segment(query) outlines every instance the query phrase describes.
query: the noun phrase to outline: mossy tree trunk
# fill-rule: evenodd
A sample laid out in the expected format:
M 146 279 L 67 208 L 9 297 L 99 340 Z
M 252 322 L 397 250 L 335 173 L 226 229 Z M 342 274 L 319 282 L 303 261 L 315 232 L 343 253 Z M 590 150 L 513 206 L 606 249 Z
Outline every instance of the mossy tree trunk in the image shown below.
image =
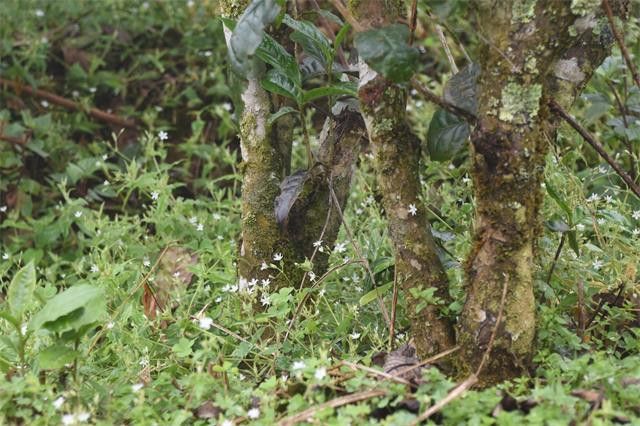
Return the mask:
M 460 319 L 458 342 L 462 348 L 460 360 L 461 373 L 466 374 L 476 370 L 488 345 L 498 317 L 504 287 L 507 291 L 502 317 L 489 359 L 481 374 L 481 382 L 486 385 L 519 376 L 526 372 L 532 355 L 535 330 L 535 304 L 533 284 L 533 265 L 536 239 L 541 230 L 539 212 L 543 198 L 541 187 L 549 141 L 554 138 L 558 121 L 552 116 L 547 103 L 548 99 L 555 98 L 564 106 L 569 107 L 607 53 L 611 42 L 608 27 L 596 18 L 601 14 L 599 2 L 499 0 L 478 2 L 478 24 L 492 23 L 481 29 L 488 41 L 481 58 L 482 73 L 479 83 L 479 113 L 477 126 L 472 135 L 472 156 L 476 211 L 473 246 L 466 263 L 467 299 Z
M 421 190 L 419 171 L 421 153 L 419 140 L 412 132 L 406 120 L 406 89 L 389 81 L 361 62 L 360 67 L 360 83 L 358 93 L 362 115 L 365 121 L 374 158 L 374 166 L 394 250 L 396 273 L 406 299 L 407 315 L 411 324 L 411 333 L 420 356 L 425 357 L 438 353 L 454 345 L 454 329 L 451 321 L 440 314 L 440 307 L 450 303 L 447 276 L 437 254 L 426 213 L 421 201 Z M 352 12 L 366 29 L 395 23 L 403 14 L 403 2 L 380 0 L 354 3 Z M 434 289 L 433 298 L 425 305 L 421 295 L 428 289 Z
M 288 286 L 298 287 L 302 281 L 303 271 L 295 265 L 313 256 L 314 250 L 313 243 L 322 237 L 325 245 L 332 247 L 336 240 L 341 223 L 336 208 L 330 201 L 329 182 L 333 180 L 334 190 L 343 210 L 347 200 L 354 168 L 363 143 L 364 127 L 361 118 L 351 113 L 328 119 L 327 131 L 323 133 L 317 155 L 319 162 L 306 172 L 307 178 L 289 213 L 286 225 L 277 221 L 275 210 L 276 199 L 281 193 L 281 187 L 291 170 L 291 155 L 293 131 L 293 114 L 282 117 L 272 125 L 268 118 L 282 106 L 288 105 L 288 101 L 265 91 L 261 85 L 259 75 L 246 80 L 241 94 L 242 108 L 239 133 L 242 158 L 241 243 L 238 262 L 239 281 L 244 284 L 270 279 L 272 289 Z M 227 0 L 220 3 L 223 16 L 238 19 L 249 2 L 245 0 Z M 314 261 L 314 271 L 318 276 L 327 269 L 328 252 L 316 253 Z M 263 268 L 264 264 L 274 263 L 275 254 L 282 254 L 281 268 L 285 273 L 277 273 L 271 268 Z M 292 47 L 286 30 L 281 29 L 276 36 L 283 45 Z M 231 32 L 225 27 L 225 35 L 228 44 Z

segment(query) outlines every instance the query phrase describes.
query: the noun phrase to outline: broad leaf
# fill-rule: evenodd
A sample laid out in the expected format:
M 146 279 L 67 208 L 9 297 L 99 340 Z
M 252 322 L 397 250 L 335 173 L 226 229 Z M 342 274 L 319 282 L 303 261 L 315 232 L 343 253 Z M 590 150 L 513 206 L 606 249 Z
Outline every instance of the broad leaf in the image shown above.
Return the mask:
M 580 256 L 580 252 L 579 245 L 577 237 L 577 234 L 575 230 L 573 230 L 568 232 L 568 238 L 570 246 L 574 252 L 577 256 Z
M 558 205 L 567 215 L 567 218 L 571 224 L 573 215 L 571 210 L 568 205 L 561 197 L 558 192 L 555 188 L 549 181 L 545 181 L 545 186 L 547 193 Z
M 394 282 L 390 282 L 380 286 L 379 286 L 365 294 L 360 298 L 359 303 L 361 307 L 375 300 L 379 297 L 383 297 L 388 290 L 392 288 Z
M 268 122 L 270 125 L 272 124 L 280 118 L 285 115 L 292 113 L 297 113 L 299 112 L 295 109 L 289 106 L 285 106 L 280 108 L 277 112 L 273 114 L 269 117 Z
M 18 271 L 13 278 L 9 286 L 8 293 L 8 303 L 12 314 L 17 320 L 21 319 L 25 309 L 31 300 L 36 284 L 36 276 L 35 267 L 33 262 L 30 262 Z
M 286 228 L 288 221 L 289 213 L 293 205 L 298 198 L 309 175 L 308 171 L 304 170 L 299 170 L 293 174 L 284 178 L 280 185 L 281 194 L 275 199 L 275 214 L 277 223 Z
M 47 348 L 40 352 L 37 357 L 41 369 L 58 369 L 63 367 L 68 364 L 72 363 L 80 354 L 76 351 L 66 346 L 58 344 L 55 344 Z
M 277 69 L 299 86 L 301 79 L 300 72 L 295 59 L 292 55 L 285 50 L 285 48 L 269 35 L 265 35 L 263 42 L 260 45 L 257 51 L 257 56 L 266 63 Z
M 354 84 L 347 83 L 343 83 L 334 85 L 315 88 L 304 92 L 303 95 L 303 103 L 305 104 L 319 98 L 335 95 L 344 95 L 356 97 L 357 95 L 357 89 Z
M 448 102 L 474 115 L 477 115 L 478 104 L 477 97 L 477 80 L 480 74 L 480 66 L 474 63 L 471 63 L 452 76 L 445 85 L 444 90 L 444 99 Z
M 80 284 L 69 288 L 50 299 L 42 309 L 34 316 L 29 325 L 30 329 L 36 331 L 43 328 L 53 332 L 60 333 L 73 330 L 78 330 L 84 326 L 95 323 L 103 319 L 106 314 L 106 309 L 104 293 L 101 289 L 91 285 L 85 284 Z
M 294 41 L 300 45 L 307 54 L 320 62 L 326 70 L 328 64 L 332 62 L 333 54 L 333 49 L 329 40 L 316 26 L 309 22 L 305 21 L 297 21 L 286 14 L 282 22 L 294 30 L 290 37 Z
M 231 62 L 238 72 L 245 76 L 251 75 L 254 71 L 253 57 L 261 43 L 265 34 L 264 29 L 275 20 L 280 11 L 280 7 L 275 0 L 253 0 L 239 19 L 235 26 L 229 42 L 229 54 Z
M 302 100 L 302 92 L 299 86 L 298 86 L 290 79 L 280 71 L 276 69 L 270 69 L 262 81 L 262 85 L 265 90 L 281 95 L 294 100 L 299 104 Z
M 395 24 L 383 28 L 366 31 L 357 34 L 355 38 L 356 47 L 361 58 L 376 71 L 380 73 L 388 79 L 396 83 L 408 81 L 418 68 L 419 64 L 419 50 L 408 45 L 409 33 L 409 29 L 406 25 L 400 24 Z
M 441 161 L 451 160 L 466 144 L 470 133 L 470 128 L 468 123 L 456 115 L 450 113 L 443 109 L 438 109 L 434 114 L 429 126 L 427 137 L 428 141 L 428 150 L 432 160 Z

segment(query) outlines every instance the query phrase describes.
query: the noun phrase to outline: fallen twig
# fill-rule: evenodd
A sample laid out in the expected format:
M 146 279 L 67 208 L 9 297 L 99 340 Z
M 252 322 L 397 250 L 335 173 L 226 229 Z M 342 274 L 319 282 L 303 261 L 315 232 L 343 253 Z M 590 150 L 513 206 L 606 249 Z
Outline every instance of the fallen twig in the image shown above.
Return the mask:
M 561 117 L 582 136 L 584 140 L 590 144 L 596 151 L 614 170 L 622 179 L 633 193 L 640 199 L 640 189 L 633 180 L 606 151 L 600 142 L 582 126 L 566 111 L 553 99 L 549 101 L 550 108 L 557 113 Z
M 443 398 L 433 405 L 408 425 L 413 426 L 417 425 L 439 411 L 452 401 L 461 396 L 479 380 L 475 374 L 472 374 L 452 390 Z
M 372 389 L 340 397 L 312 407 L 297 414 L 286 417 L 278 422 L 278 426 L 287 426 L 294 425 L 299 422 L 305 421 L 313 416 L 314 414 L 327 408 L 335 408 L 349 404 L 362 401 L 380 396 L 383 396 L 387 394 L 387 390 L 377 389 Z
M 32 96 L 46 100 L 52 103 L 74 111 L 85 111 L 85 109 L 81 104 L 47 91 L 33 88 L 15 81 L 0 78 L 0 86 L 11 88 L 15 93 L 25 93 Z M 134 120 L 118 116 L 96 108 L 91 108 L 86 112 L 95 119 L 106 122 L 110 124 L 126 128 L 135 129 L 137 126 Z

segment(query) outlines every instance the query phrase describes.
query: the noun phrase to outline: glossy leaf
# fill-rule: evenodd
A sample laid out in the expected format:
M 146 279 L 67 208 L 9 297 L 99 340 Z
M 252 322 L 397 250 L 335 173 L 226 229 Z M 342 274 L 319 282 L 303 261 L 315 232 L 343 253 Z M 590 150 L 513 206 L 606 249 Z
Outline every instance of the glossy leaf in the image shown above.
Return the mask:
M 257 51 L 257 56 L 266 63 L 277 69 L 299 86 L 301 78 L 299 69 L 295 59 L 291 54 L 287 52 L 285 48 L 272 37 L 266 34 Z
M 280 108 L 277 112 L 273 114 L 269 117 L 268 122 L 269 124 L 273 124 L 275 122 L 280 118 L 285 115 L 292 113 L 297 113 L 299 112 L 295 109 L 289 106 L 285 106 Z
M 444 99 L 448 102 L 474 115 L 477 115 L 478 106 L 477 93 L 477 80 L 480 74 L 480 66 L 474 63 L 471 63 L 463 68 L 457 73 L 453 75 L 445 85 L 444 90 Z
M 303 95 L 303 103 L 305 104 L 314 100 L 320 98 L 328 96 L 338 95 L 357 96 L 357 89 L 355 85 L 349 84 L 336 84 L 338 85 L 327 86 L 315 88 L 304 92 Z
M 279 70 L 275 69 L 270 69 L 262 81 L 262 85 L 265 90 L 269 91 L 294 100 L 298 103 L 301 101 L 302 93 L 301 89 L 295 83 Z
M 9 307 L 12 314 L 17 320 L 21 319 L 25 309 L 30 302 L 36 285 L 36 276 L 35 267 L 33 262 L 29 262 L 15 274 L 9 286 L 7 295 Z
M 253 0 L 238 20 L 230 38 L 228 47 L 229 55 L 232 64 L 239 73 L 245 77 L 251 75 L 254 71 L 253 57 L 263 40 L 265 34 L 264 29 L 275 20 L 280 11 L 280 7 L 275 0 Z
M 298 21 L 287 15 L 283 19 L 283 23 L 294 30 L 290 37 L 294 41 L 299 44 L 306 53 L 320 62 L 326 70 L 328 64 L 332 62 L 333 52 L 330 40 L 314 25 L 307 21 Z
M 434 114 L 429 126 L 427 137 L 428 141 L 428 150 L 432 160 L 441 161 L 446 161 L 451 159 L 466 145 L 470 132 L 470 128 L 468 123 L 456 115 L 450 113 L 443 109 L 438 109 Z
M 403 82 L 408 81 L 417 69 L 419 65 L 419 50 L 408 45 L 409 33 L 409 29 L 406 25 L 400 24 L 395 24 L 383 28 L 370 30 L 362 32 L 356 35 L 355 41 L 358 52 L 361 58 L 376 71 L 380 73 L 388 79 L 394 82 Z

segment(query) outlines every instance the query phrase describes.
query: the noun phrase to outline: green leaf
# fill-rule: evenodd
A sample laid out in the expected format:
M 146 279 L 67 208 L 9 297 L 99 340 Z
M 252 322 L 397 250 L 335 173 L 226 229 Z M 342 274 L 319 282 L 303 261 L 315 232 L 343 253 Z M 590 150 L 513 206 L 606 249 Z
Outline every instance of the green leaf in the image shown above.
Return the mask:
M 471 63 L 463 68 L 457 73 L 453 75 L 445 85 L 444 90 L 444 99 L 448 102 L 474 115 L 477 115 L 478 104 L 477 97 L 477 80 L 480 74 L 480 66 L 474 63 Z
M 577 236 L 577 234 L 575 230 L 573 230 L 568 232 L 568 239 L 570 247 L 571 247 L 577 256 L 580 256 L 580 251 Z
M 272 124 L 280 118 L 285 115 L 292 113 L 298 113 L 298 110 L 295 109 L 289 106 L 285 106 L 280 108 L 277 112 L 271 115 L 268 120 L 268 124 Z
M 55 344 L 40 352 L 37 357 L 40 368 L 49 370 L 61 368 L 68 364 L 72 363 L 80 354 L 76 351 L 64 345 L 59 344 Z
M 0 312 L 0 318 L 4 319 L 14 326 L 17 330 L 20 330 L 21 326 L 21 324 L 19 320 L 11 315 L 9 312 L 3 310 L 1 311 Z
M 380 73 L 390 80 L 397 83 L 408 81 L 419 67 L 419 50 L 408 45 L 409 33 L 409 29 L 406 25 L 400 24 L 395 24 L 383 28 L 366 31 L 357 34 L 355 38 L 356 47 L 361 58 L 376 71 Z
M 567 215 L 567 219 L 571 224 L 573 215 L 571 210 L 567 204 L 560 196 L 558 192 L 555 188 L 549 181 L 545 181 L 545 186 L 547 193 L 558 205 Z
M 466 144 L 470 133 L 470 127 L 468 123 L 459 117 L 443 109 L 438 109 L 434 114 L 429 126 L 427 137 L 428 141 L 427 147 L 432 160 L 441 161 L 451 160 Z
M 16 319 L 20 321 L 26 307 L 31 300 L 36 284 L 36 276 L 35 267 L 33 262 L 29 262 L 15 274 L 9 286 L 8 293 L 8 302 L 11 312 Z
M 269 35 L 265 35 L 264 39 L 257 50 L 257 56 L 262 60 L 268 64 L 282 72 L 286 76 L 297 85 L 301 85 L 301 77 L 299 68 L 294 57 L 285 50 L 285 48 Z
M 357 95 L 357 89 L 354 84 L 348 83 L 342 83 L 329 86 L 320 87 L 304 91 L 302 99 L 303 99 L 303 104 L 306 104 L 316 99 L 329 96 L 338 95 L 344 95 L 356 97 Z
M 255 73 L 255 65 L 253 62 L 253 57 L 261 43 L 265 34 L 264 29 L 273 22 L 280 12 L 280 7 L 275 0 L 253 0 L 241 16 L 237 22 L 230 38 L 228 47 L 229 55 L 232 64 L 241 75 L 247 77 Z
M 177 356 L 182 358 L 187 357 L 192 354 L 192 348 L 191 348 L 195 341 L 182 337 L 172 348 L 173 351 Z
M 383 297 L 386 292 L 393 286 L 393 282 L 390 282 L 383 285 L 379 286 L 365 294 L 360 298 L 359 303 L 362 307 L 363 306 L 377 299 L 378 296 Z
M 333 53 L 331 43 L 327 37 L 314 25 L 307 21 L 297 21 L 286 14 L 283 19 L 283 23 L 295 31 L 289 37 L 294 41 L 300 45 L 307 54 L 320 62 L 326 70 L 329 63 L 332 63 Z
M 279 70 L 275 69 L 271 69 L 267 73 L 265 77 L 262 81 L 262 85 L 265 90 L 281 95 L 294 100 L 298 103 L 301 101 L 301 89 L 291 80 Z
M 61 333 L 68 331 L 75 331 L 80 330 L 84 326 L 95 323 L 103 319 L 106 314 L 106 309 L 104 293 L 101 289 L 91 285 L 85 284 L 80 284 L 69 288 L 50 299 L 42 309 L 33 318 L 30 323 L 29 328 L 34 331 L 44 328 L 52 332 Z

